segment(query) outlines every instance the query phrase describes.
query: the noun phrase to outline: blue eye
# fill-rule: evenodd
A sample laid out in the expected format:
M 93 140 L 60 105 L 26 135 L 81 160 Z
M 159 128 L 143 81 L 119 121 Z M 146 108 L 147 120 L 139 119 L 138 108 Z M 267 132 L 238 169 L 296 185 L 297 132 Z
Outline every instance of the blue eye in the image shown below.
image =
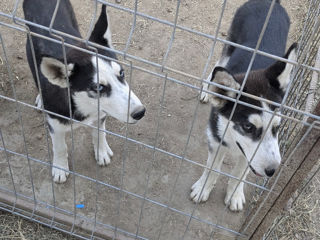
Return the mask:
M 97 84 L 97 91 L 102 91 L 104 87 L 102 86 L 104 85 L 100 85 L 98 86 Z
M 91 87 L 91 91 L 92 90 L 96 92 L 101 92 L 104 88 L 104 86 L 100 84 L 101 85 L 94 85 Z
M 121 69 L 119 75 L 120 73 L 119 77 L 121 78 L 124 78 L 124 71 L 122 70 Z

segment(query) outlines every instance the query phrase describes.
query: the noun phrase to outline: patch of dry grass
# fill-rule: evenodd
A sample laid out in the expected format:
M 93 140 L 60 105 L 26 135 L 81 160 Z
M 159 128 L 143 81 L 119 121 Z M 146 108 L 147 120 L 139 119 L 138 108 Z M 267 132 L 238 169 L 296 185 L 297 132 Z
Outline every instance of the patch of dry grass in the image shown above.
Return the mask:
M 319 226 L 320 210 L 320 205 L 319 201 L 320 197 L 320 174 L 317 174 L 310 183 L 303 191 L 299 196 L 297 192 L 293 198 L 296 199 L 288 209 L 285 214 L 279 217 L 275 222 L 275 226 L 273 232 L 268 236 L 267 240 L 286 240 L 293 239 L 302 240 L 320 239 L 320 230 Z
M 29 221 L 22 218 L 9 213 L 4 212 L 0 211 L 0 240 L 60 240 L 64 239 L 69 240 L 73 240 L 78 239 L 74 237 L 44 226 L 40 224 Z

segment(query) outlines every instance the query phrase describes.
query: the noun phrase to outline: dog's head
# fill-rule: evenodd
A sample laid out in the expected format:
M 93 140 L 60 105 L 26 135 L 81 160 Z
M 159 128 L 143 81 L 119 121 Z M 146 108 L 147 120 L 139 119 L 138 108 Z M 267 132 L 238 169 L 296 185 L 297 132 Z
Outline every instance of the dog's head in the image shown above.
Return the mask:
M 125 80 L 124 70 L 116 61 L 108 60 L 86 53 L 75 49 L 72 49 L 67 52 L 67 67 L 62 60 L 47 56 L 42 57 L 40 66 L 41 72 L 48 80 L 52 84 L 67 90 L 68 84 L 67 78 L 69 79 L 70 89 L 77 111 L 79 111 L 84 115 L 96 114 L 98 107 L 98 101 L 99 99 L 101 111 L 108 114 L 121 121 L 126 122 L 128 117 L 128 123 L 134 123 L 141 119 L 145 113 L 145 108 L 137 96 L 133 92 L 129 90 L 129 86 Z M 99 18 L 90 37 L 90 41 L 112 49 L 111 35 L 107 17 L 105 4 L 104 4 Z M 98 53 L 109 57 L 116 60 L 116 57 L 114 53 L 105 49 L 98 49 Z
M 280 164 L 281 158 L 278 143 L 278 131 L 281 120 L 279 116 L 275 116 L 271 113 L 243 105 L 239 103 L 236 108 L 225 136 L 224 141 L 231 148 L 233 152 L 244 156 L 249 161 L 249 166 L 254 173 L 259 176 L 266 176 L 271 177 Z M 288 63 L 278 61 L 268 68 L 250 72 L 244 88 L 244 92 L 276 102 L 280 103 L 288 86 L 293 65 Z M 217 128 L 218 130 L 218 136 L 221 136 L 226 128 L 227 123 L 235 103 L 210 94 L 209 99 L 218 116 Z M 221 67 L 216 67 L 212 73 L 211 81 L 227 87 L 239 90 L 244 78 L 244 74 L 240 74 L 234 76 L 225 69 Z M 240 101 L 251 104 L 270 111 L 276 111 L 275 107 L 264 102 L 260 101 L 241 95 Z M 208 90 L 233 98 L 237 98 L 237 93 L 210 85 Z M 284 58 L 291 60 L 296 60 L 296 43 L 289 48 Z

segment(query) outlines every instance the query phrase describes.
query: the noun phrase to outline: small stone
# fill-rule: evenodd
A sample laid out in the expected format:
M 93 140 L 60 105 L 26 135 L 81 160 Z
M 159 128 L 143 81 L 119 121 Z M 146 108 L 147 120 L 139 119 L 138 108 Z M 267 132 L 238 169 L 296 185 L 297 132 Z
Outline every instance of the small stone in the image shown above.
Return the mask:
M 121 4 L 121 0 L 115 0 L 115 2 L 119 4 L 120 2 Z
M 166 116 L 170 117 L 173 115 L 169 114 Z
M 162 183 L 166 183 L 164 184 L 168 183 L 169 178 L 168 175 L 164 175 L 161 179 Z

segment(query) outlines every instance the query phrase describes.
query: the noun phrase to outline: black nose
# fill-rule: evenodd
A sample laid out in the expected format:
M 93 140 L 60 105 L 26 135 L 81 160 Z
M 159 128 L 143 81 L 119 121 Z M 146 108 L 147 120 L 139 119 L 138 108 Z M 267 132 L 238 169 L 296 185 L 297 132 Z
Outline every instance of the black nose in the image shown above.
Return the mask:
M 265 169 L 265 172 L 268 177 L 272 177 L 275 172 L 275 169 L 273 168 L 267 169 L 269 168 Z
M 138 110 L 138 111 L 133 112 L 131 115 L 132 118 L 136 120 L 140 120 L 145 114 L 146 110 L 147 109 L 143 107 L 143 108 Z

